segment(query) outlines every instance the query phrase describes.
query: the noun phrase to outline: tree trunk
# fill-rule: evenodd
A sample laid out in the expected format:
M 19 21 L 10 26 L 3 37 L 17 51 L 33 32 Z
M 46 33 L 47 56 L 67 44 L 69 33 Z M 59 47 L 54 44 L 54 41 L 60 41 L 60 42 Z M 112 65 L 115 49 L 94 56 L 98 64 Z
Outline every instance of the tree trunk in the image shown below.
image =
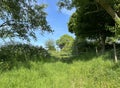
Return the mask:
M 96 50 L 96 54 L 98 57 L 98 47 L 96 45 L 95 50 Z
M 116 23 L 120 25 L 120 17 L 118 15 L 111 7 L 107 2 L 104 1 L 106 0 L 94 0 L 101 5 L 107 12 L 112 18 Z
M 75 50 L 77 57 L 79 55 L 78 52 L 78 46 L 75 46 Z
M 117 63 L 117 56 L 116 47 L 115 43 L 113 43 L 114 53 L 115 63 Z
M 101 37 L 101 40 L 102 50 L 101 51 L 103 55 L 105 51 L 105 42 L 106 38 L 103 34 Z

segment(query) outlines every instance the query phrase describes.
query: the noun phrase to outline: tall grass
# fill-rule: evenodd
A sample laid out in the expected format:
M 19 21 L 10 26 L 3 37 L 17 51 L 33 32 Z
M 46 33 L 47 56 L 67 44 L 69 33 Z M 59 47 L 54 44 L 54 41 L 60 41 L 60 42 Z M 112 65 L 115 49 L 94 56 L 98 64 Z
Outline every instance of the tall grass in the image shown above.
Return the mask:
M 62 52 L 52 52 L 50 53 L 52 57 L 50 57 L 48 52 L 44 48 L 31 46 L 27 45 L 21 45 L 17 44 L 19 45 L 13 45 L 3 46 L 0 51 L 0 88 L 120 88 L 120 83 L 119 85 L 120 79 L 120 63 L 114 63 L 113 60 L 110 60 L 111 57 L 109 52 L 101 56 L 94 56 L 96 55 L 92 52 L 86 53 L 81 53 L 81 55 L 77 57 L 72 58 L 68 56 L 69 57 L 62 57 L 66 55 L 66 53 Z
M 93 57 L 93 59 L 87 61 L 81 60 L 77 60 L 72 62 L 74 63 L 69 64 L 58 61 L 59 62 L 50 63 L 46 63 L 29 61 L 30 68 L 26 68 L 26 67 L 22 65 L 24 63 L 19 63 L 20 67 L 19 69 L 17 68 L 15 68 L 9 71 L 3 72 L 1 72 L 0 77 L 0 88 L 119 88 L 120 86 L 120 63 L 116 64 L 108 59 L 104 60 L 103 57 L 99 56 L 101 57 Z

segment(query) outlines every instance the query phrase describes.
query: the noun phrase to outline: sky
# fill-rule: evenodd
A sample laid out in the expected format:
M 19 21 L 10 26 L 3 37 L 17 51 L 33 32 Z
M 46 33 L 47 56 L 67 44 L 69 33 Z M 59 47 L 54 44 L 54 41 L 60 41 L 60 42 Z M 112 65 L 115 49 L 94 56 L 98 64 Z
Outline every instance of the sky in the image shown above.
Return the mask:
M 74 34 L 72 34 L 69 32 L 68 31 L 67 24 L 69 20 L 70 17 L 74 11 L 74 10 L 69 11 L 65 9 L 64 9 L 60 11 L 58 6 L 57 5 L 58 0 L 38 0 L 38 3 L 44 3 L 48 5 L 48 7 L 44 10 L 46 11 L 48 15 L 47 16 L 47 20 L 51 27 L 54 32 L 52 33 L 45 33 L 42 35 L 40 35 L 40 32 L 38 32 L 36 33 L 37 37 L 37 41 L 31 41 L 32 44 L 40 46 L 40 45 L 44 46 L 46 41 L 49 39 L 53 39 L 54 41 L 60 38 L 62 35 L 67 34 L 68 34 L 74 37 Z
M 48 14 L 47 17 L 48 24 L 51 26 L 52 30 L 54 30 L 54 31 L 53 33 L 49 33 L 45 32 L 42 36 L 40 32 L 41 31 L 36 31 L 37 39 L 37 41 L 34 41 L 32 38 L 30 43 L 34 45 L 41 46 L 43 46 L 44 48 L 45 42 L 49 39 L 53 39 L 54 41 L 60 38 L 62 35 L 67 34 L 68 34 L 74 37 L 74 34 L 72 34 L 69 32 L 68 31 L 67 24 L 69 21 L 69 19 L 72 14 L 75 10 L 67 11 L 69 10 L 63 9 L 60 11 L 58 5 L 57 7 L 57 2 L 60 0 L 38 0 L 38 4 L 43 4 L 43 3 L 48 5 L 46 9 L 45 10 L 46 13 Z

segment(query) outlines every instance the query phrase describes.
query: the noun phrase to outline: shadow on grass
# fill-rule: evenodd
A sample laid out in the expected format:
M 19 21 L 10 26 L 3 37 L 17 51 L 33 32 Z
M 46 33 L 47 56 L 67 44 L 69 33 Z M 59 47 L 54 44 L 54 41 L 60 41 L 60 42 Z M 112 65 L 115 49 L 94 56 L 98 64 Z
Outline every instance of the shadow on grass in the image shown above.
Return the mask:
M 48 61 L 44 63 L 54 63 L 59 61 L 60 62 L 64 63 L 71 64 L 75 61 L 87 61 L 91 60 L 96 57 L 98 57 L 95 53 L 91 52 L 86 52 L 82 53 L 78 54 L 80 55 L 76 55 L 64 56 L 59 57 L 53 56 L 51 57 L 53 58 Z
M 61 57 L 53 56 L 47 61 L 43 63 L 54 63 L 59 61 L 63 63 L 71 64 L 75 61 L 89 61 L 95 58 L 97 58 L 101 56 L 106 59 L 108 59 L 109 55 L 105 53 L 104 55 L 100 54 L 98 54 L 97 56 L 95 52 L 83 52 L 78 55 L 62 56 Z
M 68 63 L 69 64 L 73 63 L 73 61 L 89 61 L 95 58 L 99 58 L 100 57 L 104 59 L 102 60 L 109 60 L 114 61 L 114 57 L 113 52 L 107 51 L 103 54 L 99 53 L 99 54 L 94 53 L 96 52 L 85 52 L 81 53 L 78 55 L 72 56 L 67 58 L 63 58 L 60 60 L 64 63 Z
M 52 57 L 44 58 L 40 59 L 40 57 L 33 58 L 32 61 L 31 59 L 26 61 L 11 61 L 1 62 L 0 65 L 0 69 L 3 71 L 7 71 L 11 70 L 15 68 L 16 69 L 18 69 L 22 67 L 29 69 L 31 68 L 31 64 L 30 63 L 31 61 L 34 62 L 40 62 L 44 64 L 45 63 L 53 63 L 60 62 L 64 63 L 71 64 L 75 61 L 89 61 L 100 56 L 102 55 L 100 55 L 96 55 L 96 53 L 92 52 L 84 52 L 86 53 L 81 53 L 77 56 L 73 56 L 73 55 L 65 57 L 61 56 L 63 57 L 50 56 Z M 102 54 L 103 57 L 104 59 L 108 59 L 109 55 L 109 53 L 105 53 L 103 56 Z M 117 68 L 118 66 L 118 65 L 117 65 L 114 67 L 112 68 Z M 119 64 L 119 66 L 119 68 L 120 66 Z
M 77 56 L 73 56 L 72 59 L 74 61 L 87 61 L 91 60 L 96 57 L 99 57 L 95 54 L 97 53 L 89 52 L 84 52 L 82 53 L 81 53 Z
M 120 69 L 120 61 L 116 62 L 118 63 L 114 63 L 114 65 L 112 67 L 113 71 L 114 70 Z
M 4 62 L 1 62 L 0 65 L 0 69 L 2 72 L 9 71 L 13 69 L 18 69 L 22 67 L 29 69 L 31 68 L 30 62 L 28 61 L 23 62 L 19 61 L 14 62 L 8 61 Z

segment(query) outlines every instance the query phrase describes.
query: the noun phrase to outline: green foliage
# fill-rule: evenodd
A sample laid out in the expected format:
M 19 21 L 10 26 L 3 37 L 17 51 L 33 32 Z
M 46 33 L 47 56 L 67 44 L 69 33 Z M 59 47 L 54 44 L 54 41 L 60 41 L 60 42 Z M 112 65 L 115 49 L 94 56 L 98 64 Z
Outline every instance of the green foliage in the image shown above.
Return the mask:
M 42 32 L 45 31 L 52 32 L 51 28 L 50 27 L 47 22 L 46 17 L 47 14 L 44 12 L 44 8 L 47 6 L 43 4 L 39 5 L 38 4 L 35 0 L 2 0 L 0 3 L 0 22 L 1 20 L 0 29 L 0 36 L 1 38 L 12 37 L 18 37 L 24 39 L 29 40 L 29 36 L 33 37 L 35 40 L 36 38 L 34 31 L 37 30 L 41 30 Z
M 76 56 L 80 55 L 82 53 L 92 52 L 90 51 L 95 52 L 95 46 L 94 42 L 85 40 L 85 39 L 80 38 L 76 37 L 74 43 L 73 42 L 72 53 L 75 57 Z
M 76 11 L 71 17 L 69 21 L 68 26 L 70 32 L 75 33 L 76 36 L 86 37 L 90 38 L 94 39 L 92 38 L 96 39 L 100 38 L 102 36 L 106 36 L 108 37 L 112 35 L 114 33 L 112 33 L 108 30 L 106 30 L 106 26 L 114 26 L 114 22 L 106 12 L 101 8 L 100 8 L 98 4 L 97 5 L 95 4 L 89 4 L 87 5 L 82 8 L 78 8 Z M 98 9 L 96 8 L 100 9 L 95 12 L 90 12 L 92 11 Z
M 101 50 L 102 53 L 104 53 L 105 49 L 106 38 L 111 37 L 112 40 L 118 40 L 120 32 L 119 33 L 120 25 L 120 10 L 119 6 L 120 2 L 119 0 L 59 0 L 59 4 L 57 4 L 61 7 L 59 8 L 63 7 L 68 9 L 75 8 L 76 8 L 76 12 L 72 15 L 68 24 L 68 28 L 71 33 L 76 33 L 74 34 L 78 37 L 81 36 L 82 38 L 93 39 L 101 45 Z M 96 47 L 97 44 L 98 45 L 97 43 L 95 46 Z M 117 27 L 114 26 L 117 25 Z M 100 47 L 100 46 L 97 46 L 98 47 Z M 110 30 L 111 29 L 113 30 Z
M 30 45 L 26 44 L 17 44 L 13 45 L 5 45 L 0 48 L 0 61 L 2 64 L 0 66 L 2 66 L 3 69 L 11 69 L 15 64 L 16 66 L 17 62 L 28 63 L 30 61 L 47 61 L 50 56 L 48 52 L 44 48 Z
M 72 45 L 74 40 L 73 37 L 66 34 L 62 36 L 61 35 L 60 39 L 57 40 L 56 43 L 62 51 L 69 52 L 71 52 Z
M 40 55 L 40 57 L 45 58 L 49 57 L 48 56 L 48 53 L 47 52 L 44 48 L 30 45 L 24 44 L 17 44 L 15 45 L 6 45 L 1 47 L 0 50 L 0 56 L 2 61 L 11 61 L 9 60 L 13 58 L 13 57 L 17 59 L 19 62 L 19 60 L 22 61 L 26 61 L 28 59 L 34 59 L 30 57 L 34 56 L 32 57 L 36 56 L 36 57 Z
M 68 24 L 68 28 L 71 33 L 75 33 L 76 37 L 80 37 L 85 39 L 89 39 L 96 40 L 94 41 L 101 43 L 99 44 L 101 47 L 101 52 L 104 53 L 105 47 L 105 42 L 107 37 L 111 37 L 112 35 L 112 38 L 115 34 L 116 33 L 112 31 L 107 29 L 108 25 L 109 27 L 113 27 L 115 26 L 115 22 L 113 20 L 104 9 L 99 6 L 99 4 L 95 3 L 89 3 L 85 5 L 84 4 L 84 8 L 83 5 L 81 8 L 77 8 L 75 14 L 74 12 L 70 19 Z
M 58 4 L 60 8 L 64 7 L 65 8 L 70 9 L 74 7 L 77 9 L 80 8 L 84 8 L 86 5 L 91 4 L 96 4 L 96 7 L 98 3 L 100 5 L 97 7 L 102 7 L 105 11 L 106 9 L 106 11 L 111 17 L 115 22 L 117 24 L 120 26 L 120 14 L 119 16 L 120 9 L 118 9 L 120 4 L 120 1 L 118 0 L 59 0 L 59 3 Z M 93 10 L 90 12 L 95 12 L 99 10 L 99 8 L 97 8 Z

